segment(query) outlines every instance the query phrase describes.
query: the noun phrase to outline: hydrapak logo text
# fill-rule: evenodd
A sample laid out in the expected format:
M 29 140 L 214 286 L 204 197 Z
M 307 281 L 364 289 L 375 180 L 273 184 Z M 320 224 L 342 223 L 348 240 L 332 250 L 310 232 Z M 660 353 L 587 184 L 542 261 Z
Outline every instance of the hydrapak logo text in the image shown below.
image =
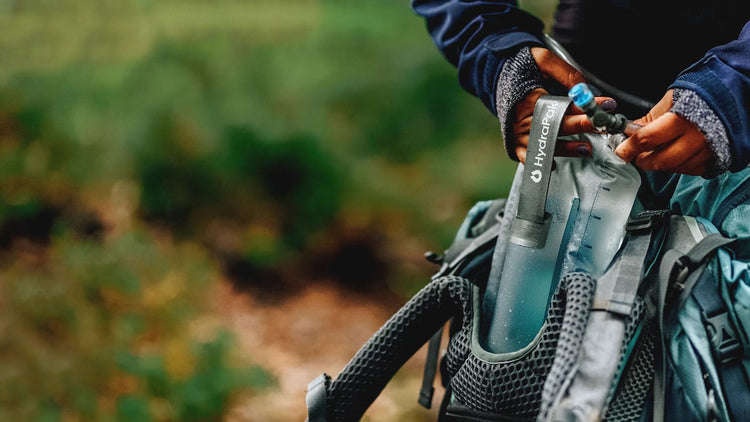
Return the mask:
M 555 112 L 557 107 L 557 103 L 551 103 L 543 114 L 541 129 L 541 134 L 537 140 L 538 150 L 531 164 L 537 167 L 543 167 L 548 154 L 547 154 L 546 149 L 551 122 L 549 121 L 555 116 Z M 542 178 L 542 172 L 537 169 L 530 173 L 531 180 L 535 183 L 539 183 Z

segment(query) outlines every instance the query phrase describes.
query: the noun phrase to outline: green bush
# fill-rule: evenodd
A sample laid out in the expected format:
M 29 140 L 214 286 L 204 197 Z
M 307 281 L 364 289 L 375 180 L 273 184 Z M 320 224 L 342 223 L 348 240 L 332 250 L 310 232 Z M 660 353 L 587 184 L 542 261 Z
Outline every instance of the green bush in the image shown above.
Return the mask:
M 0 40 L 0 51 L 19 59 L 15 66 L 0 71 L 0 113 L 7 115 L 7 126 L 0 115 L 0 170 L 2 195 L 7 202 L 36 201 L 64 210 L 82 194 L 99 205 L 119 182 L 132 183 L 138 192 L 136 205 L 141 217 L 255 266 L 274 268 L 298 265 L 297 257 L 322 235 L 336 234 L 329 228 L 353 215 L 361 221 L 377 221 L 396 215 L 402 230 L 416 232 L 434 247 L 444 247 L 471 201 L 505 193 L 510 166 L 477 157 L 503 157 L 496 122 L 478 101 L 460 90 L 454 69 L 436 52 L 419 17 L 401 0 L 296 0 L 286 3 L 221 0 L 208 7 L 197 1 L 126 1 L 118 9 L 90 0 L 79 0 L 53 13 L 40 2 L 6 10 L 9 32 L 28 34 L 25 47 Z M 54 67 L 22 52 L 39 45 L 57 46 Z M 102 25 L 65 25 L 65 18 L 76 19 L 88 13 L 100 20 Z M 238 238 L 218 247 L 212 226 Z M 444 197 L 450 197 L 450 207 L 438 217 L 429 210 L 444 206 Z M 486 138 L 495 137 L 496 150 L 486 151 Z M 47 21 L 55 24 L 46 32 L 36 27 Z M 11 131 L 12 144 L 2 135 Z
M 329 226 L 340 213 L 342 192 L 344 184 L 341 167 L 331 155 L 323 149 L 320 141 L 310 136 L 293 136 L 281 139 L 264 139 L 249 129 L 237 127 L 227 128 L 218 145 L 210 151 L 197 151 L 179 128 L 179 124 L 163 117 L 150 146 L 140 153 L 136 161 L 135 170 L 141 189 L 141 212 L 147 220 L 160 222 L 179 231 L 185 231 L 194 236 L 206 227 L 206 219 L 232 221 L 241 227 L 262 224 L 269 235 L 263 241 L 264 245 L 253 242 L 253 230 L 247 230 L 241 241 L 248 249 L 235 251 L 255 264 L 269 266 L 278 264 L 290 251 L 303 249 L 312 234 Z
M 221 420 L 237 394 L 244 390 L 268 386 L 271 380 L 261 369 L 238 363 L 231 355 L 232 338 L 212 321 L 208 306 L 216 276 L 210 262 L 200 250 L 190 245 L 177 245 L 158 241 L 140 230 L 107 239 L 104 244 L 67 235 L 54 239 L 50 247 L 38 256 L 17 253 L 3 269 L 2 300 L 0 317 L 0 419 L 32 421 L 60 420 L 161 421 Z
M 234 361 L 235 344 L 221 328 L 200 329 L 213 312 L 206 308 L 220 271 L 239 283 L 250 282 L 260 294 L 280 290 L 286 276 L 301 286 L 321 277 L 408 296 L 425 282 L 429 270 L 419 266 L 421 251 L 446 247 L 473 201 L 505 195 L 515 166 L 504 158 L 497 122 L 486 109 L 459 88 L 455 71 L 435 49 L 421 21 L 403 0 L 158 0 L 74 0 L 63 2 L 31 0 L 0 3 L 0 158 L 0 420 L 25 421 L 91 420 L 112 421 L 219 420 L 238 394 L 274 383 L 263 369 Z

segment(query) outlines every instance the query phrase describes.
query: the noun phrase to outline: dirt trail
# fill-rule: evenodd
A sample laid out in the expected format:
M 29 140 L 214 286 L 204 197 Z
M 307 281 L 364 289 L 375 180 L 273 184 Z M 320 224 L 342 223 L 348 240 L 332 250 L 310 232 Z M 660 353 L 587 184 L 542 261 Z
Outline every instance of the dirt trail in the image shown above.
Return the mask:
M 239 293 L 227 286 L 223 288 L 220 297 L 220 315 L 237 335 L 241 352 L 266 369 L 276 378 L 277 386 L 248 398 L 237 406 L 228 419 L 234 422 L 274 422 L 303 421 L 306 415 L 305 404 L 305 388 L 307 383 L 322 372 L 336 375 L 365 341 L 396 311 L 399 305 L 387 305 L 360 294 L 356 294 L 343 290 L 335 285 L 318 283 L 294 295 L 268 303 L 263 303 L 251 293 Z M 424 346 L 400 371 L 369 410 L 363 421 L 406 421 L 423 422 L 436 420 L 436 405 L 430 410 L 423 409 L 416 402 L 419 390 L 426 351 Z M 436 394 L 436 404 L 441 397 L 439 390 Z

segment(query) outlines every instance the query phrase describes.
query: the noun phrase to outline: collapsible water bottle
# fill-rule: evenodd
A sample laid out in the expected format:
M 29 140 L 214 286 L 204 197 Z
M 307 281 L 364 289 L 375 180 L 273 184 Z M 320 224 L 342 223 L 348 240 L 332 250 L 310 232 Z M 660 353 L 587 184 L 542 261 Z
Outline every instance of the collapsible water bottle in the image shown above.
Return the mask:
M 635 168 L 615 156 L 609 144 L 609 135 L 587 135 L 586 139 L 591 141 L 593 157 L 579 158 L 555 158 L 556 170 L 552 170 L 553 155 L 559 126 L 570 99 L 563 97 L 542 97 L 537 103 L 533 118 L 524 173 L 518 173 L 514 184 L 521 183 L 517 204 L 509 203 L 508 207 L 517 206 L 504 256 L 493 257 L 504 261 L 501 265 L 493 265 L 493 270 L 498 267 L 500 274 L 491 274 L 485 294 L 483 309 L 493 309 L 484 346 L 491 352 L 501 354 L 521 354 L 533 345 L 543 326 L 549 301 L 561 276 L 572 271 L 586 271 L 596 278 L 604 272 L 618 249 L 624 235 L 624 228 L 634 204 L 641 178 Z M 506 214 L 514 210 L 506 208 Z

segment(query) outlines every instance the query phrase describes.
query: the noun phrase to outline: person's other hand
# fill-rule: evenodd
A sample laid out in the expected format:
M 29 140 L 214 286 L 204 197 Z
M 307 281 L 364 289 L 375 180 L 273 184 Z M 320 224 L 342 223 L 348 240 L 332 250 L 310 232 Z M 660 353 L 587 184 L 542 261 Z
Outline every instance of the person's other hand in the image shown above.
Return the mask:
M 585 82 L 583 75 L 554 53 L 545 48 L 533 47 L 531 52 L 544 78 L 554 80 L 568 89 L 581 82 Z M 549 94 L 543 89 L 535 89 L 528 94 L 526 98 L 517 105 L 515 111 L 515 119 L 512 126 L 512 132 L 516 142 L 515 149 L 516 154 L 521 162 L 525 163 L 532 117 L 537 100 L 543 95 Z M 560 135 L 571 135 L 595 130 L 585 114 L 574 106 L 570 106 L 561 124 Z M 557 142 L 556 155 L 569 156 L 587 156 L 591 154 L 591 146 L 586 142 L 569 142 Z M 596 101 L 607 111 L 613 111 L 617 104 L 613 99 L 606 97 L 597 97 Z
M 692 175 L 704 175 L 713 160 L 714 155 L 709 144 L 700 130 L 688 120 L 676 114 L 668 111 L 672 108 L 672 90 L 669 90 L 647 115 L 634 122 L 644 126 L 616 148 L 615 152 L 619 157 L 628 162 L 635 160 L 635 164 L 643 170 L 664 171 Z

